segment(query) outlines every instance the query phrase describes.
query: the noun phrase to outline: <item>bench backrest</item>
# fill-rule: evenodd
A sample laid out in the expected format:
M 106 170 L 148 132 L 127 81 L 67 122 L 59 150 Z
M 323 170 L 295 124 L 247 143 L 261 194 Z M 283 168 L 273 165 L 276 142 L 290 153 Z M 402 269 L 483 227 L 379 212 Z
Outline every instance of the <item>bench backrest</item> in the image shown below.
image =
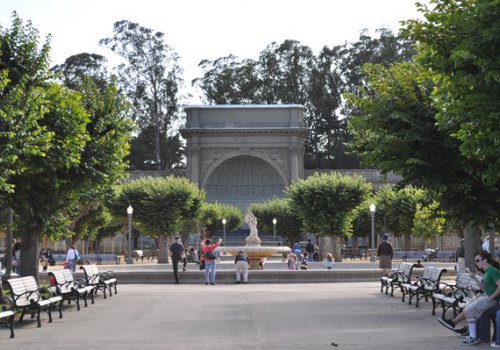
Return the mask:
M 53 276 L 56 284 L 59 289 L 59 292 L 64 294 L 73 292 L 76 287 L 77 289 L 77 286 L 75 282 L 72 274 L 70 270 L 66 269 L 65 269 L 57 271 L 49 272 L 50 273 L 48 274 Z
M 84 271 L 87 281 L 88 284 L 94 284 L 99 282 L 100 276 L 98 269 L 96 265 L 82 265 L 81 267 Z
M 481 288 L 475 278 L 472 278 L 469 273 L 465 272 L 457 274 L 455 286 L 458 288 L 467 289 L 474 291 L 478 291 L 482 289 Z
M 429 285 L 433 285 L 440 282 L 440 279 L 443 273 L 447 271 L 445 268 L 429 266 L 425 267 L 423 272 L 422 277 Z
M 41 299 L 41 297 L 38 291 L 38 286 L 36 281 L 33 276 L 27 276 L 23 277 L 6 280 L 11 291 L 14 303 L 18 306 L 23 306 L 30 305 L 32 300 L 36 302 Z

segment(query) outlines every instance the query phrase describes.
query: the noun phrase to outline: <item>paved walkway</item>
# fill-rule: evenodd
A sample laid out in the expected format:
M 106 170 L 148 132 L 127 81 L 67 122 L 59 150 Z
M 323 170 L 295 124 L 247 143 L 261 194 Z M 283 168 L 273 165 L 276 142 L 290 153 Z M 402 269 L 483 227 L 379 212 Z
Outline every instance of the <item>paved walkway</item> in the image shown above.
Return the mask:
M 37 330 L 35 321 L 28 320 L 22 324 L 15 323 L 16 339 L 8 339 L 8 329 L 0 329 L 0 350 L 21 349 L 81 350 L 96 349 L 144 350 L 151 349 L 333 349 L 438 349 L 442 350 L 456 349 L 461 340 L 437 324 L 436 317 L 431 316 L 430 305 L 424 302 L 422 307 L 418 309 L 379 292 L 379 284 L 374 282 L 365 283 L 217 285 L 119 285 L 118 294 L 105 300 L 100 296 L 96 299 L 96 303 L 78 312 L 74 305 L 66 306 L 63 319 L 55 318 L 53 324 L 48 324 L 46 315 L 42 316 L 42 327 Z M 339 347 L 332 347 L 331 342 L 337 343 Z

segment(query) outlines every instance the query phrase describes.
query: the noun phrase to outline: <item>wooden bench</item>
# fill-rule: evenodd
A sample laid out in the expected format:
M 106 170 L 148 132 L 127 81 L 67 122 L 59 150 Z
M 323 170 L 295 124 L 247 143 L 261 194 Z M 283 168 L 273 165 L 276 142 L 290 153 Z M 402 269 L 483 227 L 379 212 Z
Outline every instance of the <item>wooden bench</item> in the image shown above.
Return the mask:
M 47 312 L 49 317 L 49 323 L 53 322 L 51 312 L 54 307 L 59 311 L 59 318 L 62 318 L 62 304 L 63 300 L 61 296 L 50 296 L 50 293 L 47 289 L 39 288 L 35 279 L 33 276 L 26 276 L 7 280 L 7 284 L 10 290 L 13 303 L 13 311 L 22 313 L 18 322 L 22 322 L 25 314 L 29 313 L 32 318 L 37 318 L 37 327 L 41 327 L 40 316 L 40 312 L 43 311 Z M 48 298 L 41 293 L 49 294 Z
M 423 273 L 421 277 L 413 274 L 407 283 L 401 283 L 401 290 L 403 294 L 402 299 L 403 303 L 405 300 L 405 295 L 409 293 L 409 303 L 411 306 L 413 297 L 416 297 L 416 301 L 415 306 L 419 308 L 419 301 L 424 297 L 427 302 L 430 296 L 432 299 L 432 294 L 438 291 L 441 277 L 447 270 L 444 268 L 428 266 L 424 268 Z
M 80 298 L 83 298 L 85 307 L 88 307 L 87 301 L 87 297 L 90 296 L 93 304 L 94 304 L 94 286 L 87 286 L 85 280 L 75 280 L 70 270 L 66 269 L 57 271 L 49 272 L 49 276 L 53 277 L 55 285 L 50 287 L 50 288 L 54 289 L 54 294 L 59 295 L 63 298 L 63 301 L 68 301 L 68 305 L 73 299 L 75 301 L 77 306 L 77 310 L 80 310 Z
M 468 272 L 458 273 L 454 284 L 449 284 L 442 282 L 440 282 L 439 290 L 432 294 L 433 302 L 433 315 L 435 315 L 435 308 L 439 302 L 442 308 L 442 313 L 441 318 L 445 319 L 445 315 L 448 310 L 452 308 L 454 317 L 456 317 L 459 311 L 463 309 L 467 303 L 471 301 L 477 293 L 481 293 L 481 288 L 475 278 L 472 278 Z
M 0 297 L 2 301 L 2 305 L 0 313 L 0 324 L 5 324 L 10 330 L 10 338 L 14 338 L 13 324 L 14 320 L 15 312 L 11 309 L 13 309 L 13 303 L 11 299 L 6 297 Z
M 112 288 L 114 287 L 115 294 L 117 294 L 117 282 L 116 275 L 114 271 L 99 272 L 97 265 L 82 265 L 80 268 L 84 270 L 85 275 L 86 285 L 94 287 L 95 293 L 100 289 L 103 293 L 105 300 L 106 298 L 106 290 L 109 290 L 109 295 L 112 296 Z
M 415 264 L 412 263 L 402 262 L 399 266 L 397 270 L 389 270 L 384 273 L 380 280 L 381 282 L 381 291 L 382 293 L 385 286 L 385 294 L 388 294 L 388 288 L 391 287 L 391 296 L 393 296 L 394 290 L 396 288 L 401 288 L 401 283 L 408 283 L 412 274 L 413 269 Z

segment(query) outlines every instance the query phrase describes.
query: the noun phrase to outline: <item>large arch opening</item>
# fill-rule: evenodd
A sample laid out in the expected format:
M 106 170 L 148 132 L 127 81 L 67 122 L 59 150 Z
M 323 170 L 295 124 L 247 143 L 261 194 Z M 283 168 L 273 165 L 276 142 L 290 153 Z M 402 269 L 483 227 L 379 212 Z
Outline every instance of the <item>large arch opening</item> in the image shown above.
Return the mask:
M 250 156 L 238 156 L 227 160 L 220 164 L 212 173 L 206 182 L 205 188 L 207 201 L 226 203 L 237 207 L 244 212 L 251 203 L 264 201 L 270 199 L 282 197 L 285 186 L 281 176 L 274 167 L 265 161 L 259 158 Z

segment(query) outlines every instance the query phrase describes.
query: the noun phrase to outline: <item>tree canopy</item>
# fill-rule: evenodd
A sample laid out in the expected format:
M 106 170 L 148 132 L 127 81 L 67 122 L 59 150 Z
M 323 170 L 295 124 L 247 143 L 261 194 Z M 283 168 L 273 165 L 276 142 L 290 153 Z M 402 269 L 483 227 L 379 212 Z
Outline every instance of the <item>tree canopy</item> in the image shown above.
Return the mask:
M 182 71 L 178 63 L 179 58 L 174 49 L 165 43 L 163 33 L 157 32 L 133 22 L 123 20 L 114 23 L 114 33 L 113 37 L 102 39 L 99 43 L 107 47 L 124 59 L 124 63 L 120 64 L 117 68 L 121 86 L 132 103 L 134 111 L 134 118 L 141 132 L 149 128 L 154 128 L 154 139 L 150 141 L 155 145 L 154 159 L 150 159 L 159 170 L 169 168 L 170 164 L 161 163 L 167 159 L 161 157 L 162 145 L 162 139 L 166 139 L 173 120 L 178 117 L 179 101 L 179 89 L 182 82 L 180 75 Z
M 500 181 L 500 98 L 500 44 L 500 6 L 498 1 L 484 0 L 431 0 L 429 6 L 418 5 L 425 19 L 406 22 L 405 35 L 418 42 L 418 62 L 428 69 L 433 78 L 437 83 L 433 92 L 433 97 L 437 110 L 436 119 L 440 127 L 459 142 L 461 154 L 488 166 L 482 169 L 482 180 L 488 185 L 496 186 Z

